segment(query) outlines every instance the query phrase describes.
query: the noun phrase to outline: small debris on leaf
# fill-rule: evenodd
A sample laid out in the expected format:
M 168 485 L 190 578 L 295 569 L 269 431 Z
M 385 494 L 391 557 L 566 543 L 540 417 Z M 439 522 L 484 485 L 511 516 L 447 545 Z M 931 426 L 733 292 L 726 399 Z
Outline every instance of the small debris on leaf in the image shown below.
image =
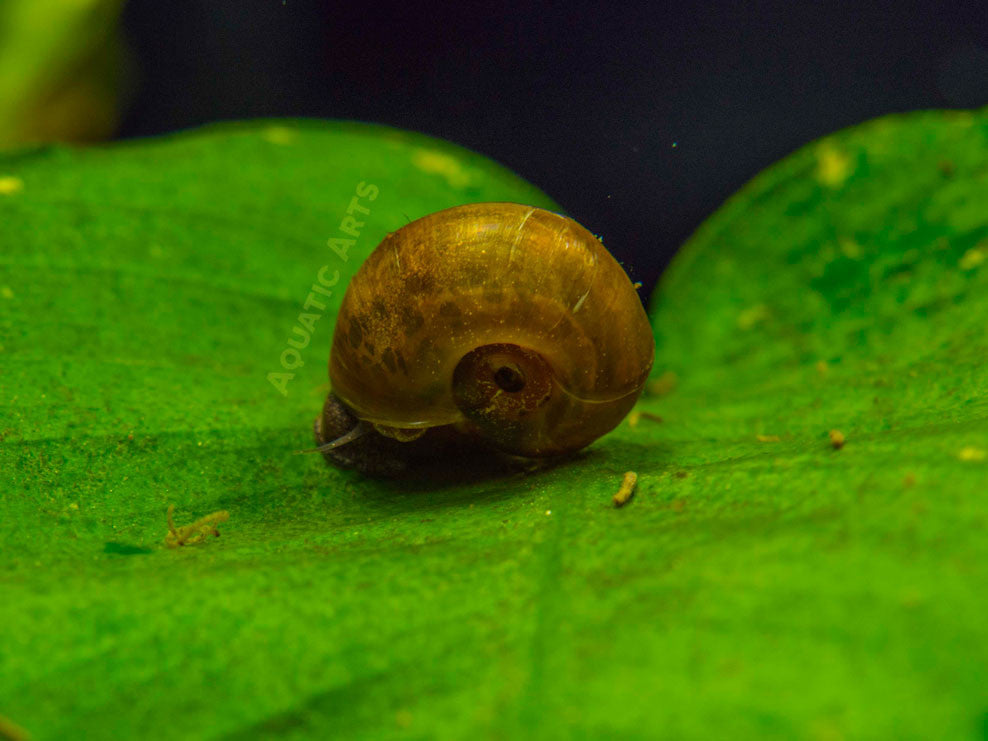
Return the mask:
M 614 506 L 618 508 L 622 507 L 633 497 L 637 482 L 637 473 L 629 471 L 625 473 L 620 487 L 618 491 L 613 497 Z
M 628 424 L 632 427 L 636 427 L 641 419 L 643 419 L 657 423 L 663 423 L 664 419 L 660 416 L 649 412 L 634 410 L 628 414 Z
M 839 450 L 844 447 L 846 440 L 845 435 L 839 430 L 833 429 L 828 432 L 831 445 L 834 449 Z
M 219 537 L 220 533 L 216 527 L 218 523 L 226 521 L 229 517 L 228 511 L 224 510 L 217 511 L 203 517 L 188 525 L 176 528 L 173 521 L 174 504 L 170 504 L 167 511 L 167 517 L 169 532 L 165 537 L 165 543 L 168 547 L 175 548 L 202 542 L 209 536 Z

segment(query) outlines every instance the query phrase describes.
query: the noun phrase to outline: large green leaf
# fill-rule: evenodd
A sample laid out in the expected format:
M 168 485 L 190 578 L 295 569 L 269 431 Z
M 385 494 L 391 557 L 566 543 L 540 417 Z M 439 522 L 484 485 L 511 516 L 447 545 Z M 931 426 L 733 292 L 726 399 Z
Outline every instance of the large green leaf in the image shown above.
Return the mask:
M 282 394 L 270 381 L 322 266 L 348 277 L 385 233 L 427 212 L 471 200 L 516 200 L 554 207 L 546 197 L 482 158 L 433 140 L 374 127 L 284 123 L 227 127 L 96 150 L 43 149 L 0 157 L 0 471 L 0 711 L 41 738 L 398 737 L 973 737 L 984 729 L 987 708 L 988 422 L 985 324 L 988 320 L 988 121 L 984 115 L 931 113 L 879 121 L 814 144 L 761 175 L 700 229 L 676 261 L 654 299 L 658 373 L 673 371 L 679 380 L 670 394 L 645 398 L 640 408 L 666 421 L 635 417 L 575 460 L 545 471 L 383 483 L 327 468 L 320 457 L 291 454 L 311 444 L 311 424 L 325 393 L 325 367 L 338 289 L 316 319 L 314 336 Z M 169 502 L 181 523 L 221 508 L 231 512 L 219 539 L 175 550 L 162 545 Z M 345 262 L 329 246 L 361 181 L 379 188 Z M 609 502 L 624 470 L 640 473 L 639 492 L 623 510 Z M 848 444 L 837 451 L 826 440 L 829 428 L 843 429 Z

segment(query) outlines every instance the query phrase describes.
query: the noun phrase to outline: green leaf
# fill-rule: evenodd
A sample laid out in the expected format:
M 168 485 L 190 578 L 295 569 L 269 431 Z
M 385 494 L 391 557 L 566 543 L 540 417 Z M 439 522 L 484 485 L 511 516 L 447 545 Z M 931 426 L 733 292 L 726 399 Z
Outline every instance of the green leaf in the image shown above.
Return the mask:
M 972 737 L 983 731 L 988 706 L 986 597 L 988 317 L 988 118 L 983 114 L 929 113 L 883 119 L 812 144 L 756 178 L 698 231 L 671 267 L 653 301 L 660 381 L 629 421 L 576 459 L 537 473 L 488 473 L 477 478 L 381 482 L 326 467 L 320 457 L 291 454 L 312 444 L 311 425 L 324 396 L 333 315 L 347 278 L 383 236 L 420 215 L 462 202 L 511 199 L 557 209 L 545 196 L 490 162 L 444 143 L 379 127 L 288 122 L 233 126 L 91 150 L 41 149 L 0 157 L 0 610 L 0 712 L 41 738 L 681 737 Z M 341 274 L 306 346 L 283 396 L 270 381 L 323 267 Z M 179 526 L 222 508 L 230 514 L 216 538 L 175 550 L 164 547 L 165 509 L 172 502 Z M 330 248 L 349 207 L 363 223 L 345 261 Z M 638 493 L 616 510 L 610 500 L 628 469 L 639 472 Z M 360 183 L 377 185 L 376 199 L 350 206 Z M 836 451 L 826 434 L 841 429 L 847 445 Z

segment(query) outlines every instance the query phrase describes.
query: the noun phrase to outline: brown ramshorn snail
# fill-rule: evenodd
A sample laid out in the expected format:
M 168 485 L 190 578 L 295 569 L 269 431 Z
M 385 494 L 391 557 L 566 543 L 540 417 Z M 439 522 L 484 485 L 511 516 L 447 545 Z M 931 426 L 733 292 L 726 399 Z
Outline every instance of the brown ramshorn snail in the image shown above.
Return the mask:
M 329 366 L 332 390 L 315 425 L 316 438 L 329 462 L 373 474 L 399 473 L 411 458 L 436 456 L 435 446 L 480 444 L 517 457 L 542 458 L 579 450 L 615 427 L 636 403 L 652 365 L 655 340 L 632 281 L 596 237 L 573 220 L 542 209 L 511 203 L 481 203 L 450 208 L 421 218 L 388 235 L 370 255 L 349 284 L 337 318 Z

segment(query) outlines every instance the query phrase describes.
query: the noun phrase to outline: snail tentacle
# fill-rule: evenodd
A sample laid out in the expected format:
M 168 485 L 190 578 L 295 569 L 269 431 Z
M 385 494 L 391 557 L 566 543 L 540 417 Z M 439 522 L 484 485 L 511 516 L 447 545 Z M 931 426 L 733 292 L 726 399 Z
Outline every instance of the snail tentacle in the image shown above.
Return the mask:
M 317 453 L 321 453 L 335 449 L 348 444 L 360 438 L 369 433 L 373 430 L 373 426 L 361 420 L 356 425 L 343 435 L 316 448 L 296 451 L 297 454 Z

